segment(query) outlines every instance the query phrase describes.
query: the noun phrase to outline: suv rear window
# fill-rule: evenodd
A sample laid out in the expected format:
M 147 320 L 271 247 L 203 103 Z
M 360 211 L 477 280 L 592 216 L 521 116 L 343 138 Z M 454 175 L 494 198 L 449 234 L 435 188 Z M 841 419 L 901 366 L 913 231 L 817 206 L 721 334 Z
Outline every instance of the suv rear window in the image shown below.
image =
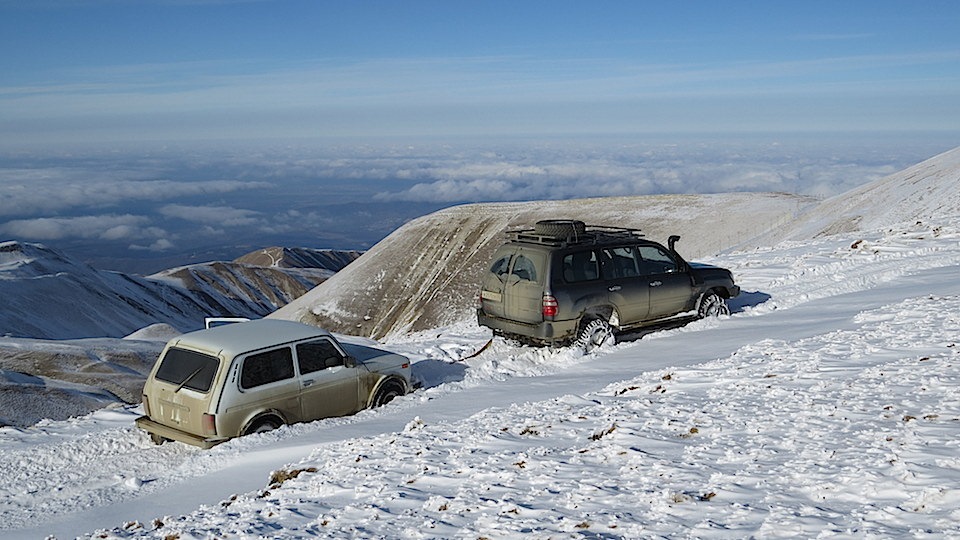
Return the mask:
M 219 365 L 219 359 L 208 355 L 192 351 L 176 348 L 169 348 L 166 353 L 156 373 L 156 378 L 163 381 L 204 393 L 208 392 Z

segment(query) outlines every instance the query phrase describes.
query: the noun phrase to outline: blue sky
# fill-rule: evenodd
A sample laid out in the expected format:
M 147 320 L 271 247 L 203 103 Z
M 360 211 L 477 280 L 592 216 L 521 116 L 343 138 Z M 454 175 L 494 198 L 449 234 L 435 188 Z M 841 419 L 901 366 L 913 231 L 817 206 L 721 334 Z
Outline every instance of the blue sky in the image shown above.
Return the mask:
M 960 1 L 929 1 L 677 2 L 463 1 L 0 0 L 0 144 L 177 140 L 240 139 L 586 135 L 603 134 L 886 131 L 956 131 L 960 117 Z
M 636 1 L 82 0 L 0 0 L 0 238 L 47 243 L 109 270 L 154 271 L 191 262 L 229 259 L 268 245 L 365 249 L 411 218 L 457 203 L 676 193 L 777 190 L 823 198 L 892 173 L 960 144 L 960 1 Z

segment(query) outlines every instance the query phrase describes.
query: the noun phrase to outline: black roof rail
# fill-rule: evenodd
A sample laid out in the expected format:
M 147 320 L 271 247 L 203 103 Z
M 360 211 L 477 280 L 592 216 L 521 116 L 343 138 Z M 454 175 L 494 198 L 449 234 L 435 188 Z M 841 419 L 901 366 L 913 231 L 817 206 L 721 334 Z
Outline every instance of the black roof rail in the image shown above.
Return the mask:
M 577 245 L 589 245 L 641 238 L 645 236 L 641 229 L 620 227 L 593 225 L 586 225 L 583 234 L 572 233 L 565 235 L 553 235 L 541 233 L 531 228 L 508 230 L 506 234 L 509 241 L 526 242 L 555 247 L 563 247 Z

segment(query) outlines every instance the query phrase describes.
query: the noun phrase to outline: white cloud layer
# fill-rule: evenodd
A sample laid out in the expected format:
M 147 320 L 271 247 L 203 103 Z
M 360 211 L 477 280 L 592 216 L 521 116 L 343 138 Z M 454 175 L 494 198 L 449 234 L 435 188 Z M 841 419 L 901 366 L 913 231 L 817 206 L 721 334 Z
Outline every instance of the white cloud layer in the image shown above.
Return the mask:
M 153 171 L 125 170 L 101 172 L 92 167 L 41 167 L 34 168 L 0 168 L 0 216 L 19 216 L 40 213 L 58 213 L 72 208 L 89 207 L 105 208 L 140 201 L 159 201 L 194 196 L 212 196 L 246 190 L 270 187 L 269 183 L 250 181 L 222 180 L 197 181 L 161 180 L 146 180 L 139 178 Z
M 656 194 L 709 193 L 745 191 L 784 192 L 825 198 L 887 175 L 956 146 L 960 141 L 937 135 L 920 139 L 911 134 L 887 139 L 761 136 L 750 138 L 662 138 L 655 140 L 616 138 L 505 139 L 477 144 L 468 140 L 418 140 L 346 144 L 339 142 L 211 147 L 170 147 L 163 150 L 78 153 L 67 157 L 0 155 L 0 240 L 56 241 L 56 247 L 88 250 L 93 243 L 104 257 L 144 258 L 158 252 L 187 254 L 191 257 L 237 257 L 250 246 L 291 245 L 353 249 L 368 247 L 408 220 L 450 204 Z
M 193 206 L 172 204 L 160 207 L 159 212 L 165 216 L 203 224 L 221 226 L 244 226 L 258 224 L 261 220 L 261 213 L 257 211 L 219 206 Z
M 95 216 L 61 217 L 45 217 L 30 219 L 9 221 L 0 225 L 0 233 L 18 239 L 41 240 L 57 240 L 67 238 L 97 239 L 107 241 L 123 241 L 139 239 L 150 239 L 166 237 L 168 233 L 159 227 L 151 226 L 149 218 L 144 216 L 126 215 L 97 215 Z

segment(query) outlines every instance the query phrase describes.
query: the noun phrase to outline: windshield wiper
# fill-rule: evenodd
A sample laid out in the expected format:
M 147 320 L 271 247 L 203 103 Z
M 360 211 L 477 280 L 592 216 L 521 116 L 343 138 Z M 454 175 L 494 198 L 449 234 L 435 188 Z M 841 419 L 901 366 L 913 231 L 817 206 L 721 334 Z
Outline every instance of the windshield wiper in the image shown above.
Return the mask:
M 183 380 L 175 390 L 174 393 L 178 392 L 193 378 L 203 369 L 203 365 L 191 373 L 188 377 Z

